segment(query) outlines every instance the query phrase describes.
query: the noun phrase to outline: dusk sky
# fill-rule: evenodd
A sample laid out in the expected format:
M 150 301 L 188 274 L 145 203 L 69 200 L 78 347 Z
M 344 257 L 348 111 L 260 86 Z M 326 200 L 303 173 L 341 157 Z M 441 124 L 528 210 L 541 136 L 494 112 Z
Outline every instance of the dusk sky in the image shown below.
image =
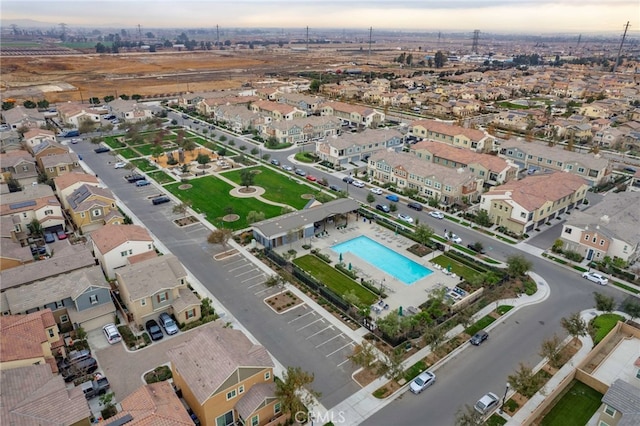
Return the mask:
M 56 25 L 63 22 L 70 27 L 105 26 L 119 28 L 136 27 L 139 23 L 143 28 L 166 27 L 176 28 L 219 27 L 319 28 L 368 28 L 431 31 L 480 30 L 486 32 L 567 33 L 622 33 L 624 24 L 630 20 L 630 35 L 640 33 L 640 2 L 636 0 L 434 0 L 339 0 L 241 0 L 237 1 L 221 0 L 69 0 L 65 1 L 1 0 L 0 9 L 3 23 L 27 19 Z

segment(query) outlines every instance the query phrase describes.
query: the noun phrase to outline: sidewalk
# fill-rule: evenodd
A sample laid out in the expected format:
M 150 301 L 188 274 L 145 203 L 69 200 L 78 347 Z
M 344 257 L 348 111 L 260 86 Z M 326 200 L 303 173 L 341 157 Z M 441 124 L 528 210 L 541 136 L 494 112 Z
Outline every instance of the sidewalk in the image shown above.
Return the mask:
M 372 396 L 373 392 L 388 382 L 388 378 L 382 377 L 377 379 L 354 394 L 329 410 L 329 414 L 335 414 L 340 413 L 346 419 L 340 424 L 343 426 L 358 425 L 394 400 L 405 392 L 410 384 L 410 382 L 404 385 L 392 395 L 382 400 Z M 531 271 L 530 275 L 538 285 L 538 290 L 533 296 L 523 296 L 513 299 L 506 299 L 498 301 L 487 306 L 474 315 L 475 321 L 487 315 L 501 305 L 511 305 L 515 307 L 505 314 L 502 318 L 506 318 L 522 307 L 542 302 L 550 296 L 550 290 L 543 278 Z M 456 349 L 431 367 L 429 371 L 435 371 L 451 359 L 456 357 L 459 353 L 471 345 L 467 342 Z M 430 347 L 425 347 L 405 360 L 404 365 L 408 368 L 431 353 Z M 459 324 L 447 333 L 447 337 L 451 338 L 461 333 L 465 328 Z M 500 324 L 496 321 L 485 329 L 489 331 Z

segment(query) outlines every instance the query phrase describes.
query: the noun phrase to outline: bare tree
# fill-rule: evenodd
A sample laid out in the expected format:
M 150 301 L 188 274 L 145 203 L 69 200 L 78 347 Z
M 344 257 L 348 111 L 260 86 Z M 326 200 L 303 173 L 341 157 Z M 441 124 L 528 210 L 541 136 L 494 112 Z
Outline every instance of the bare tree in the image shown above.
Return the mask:
M 212 231 L 206 241 L 210 244 L 220 244 L 224 249 L 227 245 L 228 241 L 232 235 L 232 231 L 225 228 L 223 228 Z
M 547 339 L 543 340 L 539 354 L 541 356 L 547 358 L 549 363 L 555 368 L 561 368 L 560 360 L 561 362 L 561 347 L 562 341 L 555 333 L 552 338 Z
M 359 344 L 355 345 L 353 352 L 348 358 L 354 365 L 366 368 L 370 367 L 374 363 L 376 359 L 376 353 L 374 345 L 366 341 L 364 341 L 361 345 Z
M 561 320 L 561 324 L 563 328 L 567 331 L 567 333 L 575 338 L 579 337 L 583 337 L 587 335 L 588 329 L 587 323 L 583 320 L 579 312 L 574 312 L 568 317 L 563 317 Z
M 482 415 L 471 406 L 465 403 L 465 406 L 457 411 L 455 421 L 455 426 L 476 426 L 482 423 Z
M 189 199 L 183 202 L 183 203 L 176 205 L 172 208 L 172 212 L 175 214 L 182 214 L 186 217 L 190 207 L 191 207 L 192 203 Z

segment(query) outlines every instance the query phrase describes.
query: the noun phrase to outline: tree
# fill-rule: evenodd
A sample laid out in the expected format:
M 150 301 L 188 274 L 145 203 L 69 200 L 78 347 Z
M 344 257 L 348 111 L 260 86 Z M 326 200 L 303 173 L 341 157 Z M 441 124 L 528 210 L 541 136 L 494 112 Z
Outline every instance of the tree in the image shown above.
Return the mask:
M 22 186 L 19 181 L 12 176 L 6 180 L 6 182 L 10 193 L 22 191 Z
M 113 402 L 114 395 L 111 391 L 99 397 L 100 405 L 105 407 L 101 410 L 101 414 L 104 419 L 108 419 L 118 413 Z
M 522 277 L 532 268 L 532 262 L 528 260 L 522 255 L 512 255 L 507 258 L 507 271 L 510 276 L 515 278 Z
M 397 348 L 388 353 L 385 354 L 377 371 L 378 374 L 384 374 L 387 379 L 391 380 L 399 380 L 402 376 L 404 372 L 404 366 L 403 362 L 404 352 L 403 348 Z
M 443 327 L 435 326 L 433 327 L 429 327 L 425 332 L 423 337 L 425 344 L 430 346 L 432 353 L 439 354 L 441 348 L 446 339 L 446 333 Z
M 561 348 L 562 340 L 555 334 L 551 338 L 543 340 L 540 350 L 539 355 L 547 358 L 549 363 L 555 368 L 561 368 Z
M 186 218 L 186 216 L 190 208 L 192 204 L 193 203 L 189 200 L 184 201 L 184 202 L 174 206 L 171 211 L 175 214 L 183 214 Z
M 264 212 L 250 211 L 247 215 L 247 221 L 249 224 L 259 222 L 265 219 L 265 214 Z
M 474 312 L 471 306 L 472 305 L 468 305 L 458 311 L 456 316 L 458 323 L 462 325 L 465 329 L 469 327 L 473 321 Z
M 252 170 L 248 169 L 245 168 L 240 171 L 240 175 L 241 185 L 245 187 L 246 188 L 248 188 L 254 184 L 255 175 Z
M 533 374 L 532 368 L 520 362 L 518 370 L 513 374 L 508 376 L 508 382 L 510 387 L 525 397 L 529 398 L 537 392 L 540 386 L 540 379 Z
M 423 247 L 429 243 L 434 234 L 434 230 L 430 226 L 423 224 L 418 224 L 414 231 L 414 235 L 418 241 Z
M 623 301 L 621 308 L 623 312 L 627 313 L 631 318 L 633 320 L 640 317 L 640 302 L 633 297 L 629 297 Z
M 196 158 L 196 160 L 199 164 L 204 165 L 208 164 L 211 160 L 211 159 L 209 155 L 200 153 Z
M 37 104 L 31 100 L 27 100 L 23 102 L 23 106 L 28 109 L 32 109 L 36 108 Z
M 447 60 L 446 55 L 441 51 L 439 51 L 435 54 L 434 59 L 434 63 L 436 68 L 443 68 Z
M 561 320 L 561 324 L 563 328 L 567 331 L 567 333 L 575 338 L 579 337 L 583 337 L 587 335 L 588 327 L 586 323 L 582 318 L 579 312 L 576 312 L 569 315 L 569 317 L 563 317 Z
M 320 393 L 309 388 L 309 386 L 314 380 L 314 374 L 303 371 L 300 367 L 288 367 L 283 374 L 283 379 L 275 381 L 275 395 L 281 404 L 283 414 L 293 417 L 298 412 L 306 412 L 306 406 L 313 404 L 313 399 L 321 396 Z
M 615 299 L 611 296 L 607 296 L 603 294 L 598 292 L 594 292 L 595 308 L 600 311 L 607 312 L 612 312 L 615 307 Z
M 212 231 L 206 241 L 210 244 L 219 244 L 226 248 L 228 240 L 232 237 L 232 231 L 226 228 L 223 228 Z
M 374 363 L 376 359 L 376 350 L 374 345 L 364 340 L 362 344 L 358 344 L 354 346 L 353 353 L 348 358 L 354 365 L 366 368 L 370 367 Z
M 476 215 L 475 221 L 478 225 L 486 227 L 489 227 L 493 225 L 493 222 L 492 222 L 488 213 L 486 210 L 480 209 Z
M 33 219 L 28 225 L 28 227 L 31 233 L 34 237 L 42 237 L 43 233 L 43 228 L 41 224 L 38 219 Z
M 455 423 L 456 426 L 476 426 L 482 424 L 483 417 L 475 408 L 467 404 L 465 404 L 464 408 L 459 409 L 456 414 Z
M 320 81 L 321 80 L 315 79 L 310 83 L 310 91 L 313 93 L 318 93 L 320 90 L 322 85 Z
M 37 102 L 37 107 L 43 109 L 44 109 L 48 108 L 50 104 L 48 103 L 50 102 L 45 99 L 43 99 Z
M 267 287 L 271 288 L 272 287 L 276 287 L 283 288 L 285 284 L 285 280 L 281 276 L 276 274 L 277 275 L 272 275 L 267 278 L 264 283 Z

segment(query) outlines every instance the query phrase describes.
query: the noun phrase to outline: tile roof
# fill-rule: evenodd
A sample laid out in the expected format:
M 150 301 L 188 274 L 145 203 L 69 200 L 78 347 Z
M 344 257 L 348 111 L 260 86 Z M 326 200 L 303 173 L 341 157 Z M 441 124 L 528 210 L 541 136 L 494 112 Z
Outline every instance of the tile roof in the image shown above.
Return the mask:
M 33 257 L 29 246 L 21 246 L 20 242 L 15 242 L 10 238 L 6 238 L 2 237 L 4 238 L 0 238 L 0 258 L 5 259 L 12 259 L 18 261 L 22 263 L 28 263 L 33 262 Z M 5 223 L 9 223 L 9 221 L 3 221 Z
M 61 376 L 53 375 L 48 365 L 34 365 L 0 371 L 0 381 L 2 385 L 2 404 L 0 404 L 0 424 L 16 426 L 51 425 L 68 425 L 77 423 L 91 416 L 91 412 L 88 404 L 80 387 L 67 389 L 64 381 Z
M 27 140 L 38 136 L 44 136 L 51 137 L 51 138 L 55 137 L 55 132 L 44 129 L 29 129 L 28 131 L 23 134 L 23 138 Z
M 0 153 L 0 167 L 5 168 L 10 167 L 14 167 L 19 164 L 23 162 L 27 162 L 33 164 L 35 163 L 35 159 L 33 157 L 28 151 L 24 150 L 14 150 L 16 151 L 11 151 Z
M 33 146 L 33 151 L 34 155 L 36 155 L 46 149 L 51 147 L 52 148 L 56 148 L 64 151 L 69 152 L 69 148 L 59 143 L 52 140 L 44 140 L 44 141 L 34 147 Z
M 429 131 L 443 134 L 449 136 L 454 136 L 463 135 L 473 141 L 479 141 L 486 137 L 485 133 L 481 130 L 459 127 L 461 126 L 453 125 L 443 122 L 434 120 L 416 120 L 409 125 L 412 127 L 421 126 Z
M 284 115 L 294 112 L 297 109 L 294 107 L 289 105 L 267 100 L 257 100 L 251 104 L 261 110 L 268 111 L 276 111 Z
M 621 379 L 617 379 L 613 383 L 603 397 L 602 402 L 614 408 L 625 416 L 628 414 L 640 414 L 640 389 Z
M 131 265 L 149 260 L 158 256 L 158 254 L 155 250 L 152 250 L 138 254 L 130 256 L 128 256 L 127 260 L 129 263 Z
M 128 290 L 131 301 L 135 301 L 155 294 L 159 291 L 165 289 L 171 289 L 183 285 L 178 280 L 186 278 L 187 272 L 177 258 L 173 254 L 169 254 L 162 256 L 158 256 L 148 260 L 119 268 L 115 272 L 120 285 L 125 285 Z
M 277 129 L 282 130 L 287 130 L 295 126 L 304 129 L 304 127 L 308 125 L 315 126 L 319 126 L 323 125 L 332 124 L 335 128 L 339 128 L 341 124 L 341 120 L 339 118 L 331 116 L 307 116 L 309 117 L 297 118 L 292 120 L 286 121 L 278 121 L 270 123 L 268 127 Z
M 204 404 L 211 396 L 220 391 L 220 386 L 240 367 L 254 368 L 274 368 L 274 363 L 264 346 L 253 344 L 242 331 L 229 328 L 223 328 L 215 323 L 210 323 L 195 331 L 193 338 L 168 350 L 167 354 L 175 369 L 181 375 L 199 403 Z
M 411 146 L 411 152 L 416 151 L 425 150 L 429 152 L 434 156 L 450 160 L 467 165 L 476 163 L 481 165 L 492 172 L 500 173 L 510 166 L 507 161 L 494 155 L 484 154 L 465 149 L 454 147 L 445 143 L 434 141 L 426 140 L 417 143 Z
M 180 287 L 178 290 L 179 296 L 172 303 L 172 307 L 174 312 L 184 312 L 188 308 L 195 306 L 199 306 L 201 303 L 200 299 L 187 287 Z
M 22 191 L 6 194 L 4 194 L 0 200 L 0 216 L 10 215 L 27 211 L 32 211 L 37 210 L 46 206 L 60 206 L 59 202 L 50 186 L 45 184 L 29 185 L 24 187 Z
M 86 173 L 76 172 L 69 172 L 54 178 L 55 187 L 60 191 L 78 182 L 82 182 L 90 184 L 97 186 L 99 183 L 98 179 L 94 176 Z
M 126 425 L 153 426 L 169 426 L 178 425 L 193 426 L 193 421 L 168 381 L 164 381 L 142 386 L 132 393 L 124 398 L 121 402 L 122 411 L 107 420 L 103 420 L 98 423 L 100 425 L 109 425 L 116 421 L 129 416 L 133 419 L 126 422 Z
M 350 104 L 336 101 L 331 101 L 322 105 L 322 108 L 330 107 L 335 111 L 345 112 L 350 113 L 354 112 L 359 114 L 364 117 L 365 117 L 377 112 L 376 110 L 370 107 L 366 106 Z
M 56 324 L 50 309 L 45 310 L 23 315 L 12 315 L 2 316 L 0 323 L 0 362 L 6 362 L 46 357 L 42 345 L 47 342 L 46 328 Z
M 100 197 L 105 198 L 115 203 L 115 198 L 112 192 L 108 189 L 86 184 L 84 184 L 72 192 L 67 198 L 67 202 L 71 209 L 75 211 L 85 211 L 89 208 L 78 208 L 81 204 L 90 199 L 95 200 L 95 197 Z M 101 205 L 105 204 L 100 200 Z
M 499 141 L 500 150 L 505 149 L 517 149 L 534 157 L 541 157 L 545 159 L 551 159 L 554 161 L 559 161 L 565 164 L 580 164 L 591 169 L 600 170 L 607 168 L 610 161 L 598 154 L 588 153 L 583 153 L 565 150 L 562 146 L 555 146 L 551 147 L 546 144 L 534 142 L 528 142 L 524 140 L 510 139 L 505 141 Z
M 249 419 L 252 414 L 258 409 L 260 408 L 267 398 L 275 398 L 275 382 L 268 382 L 266 383 L 258 383 L 254 385 L 246 392 L 236 404 L 235 407 L 242 419 Z
M 355 145 L 362 146 L 379 143 L 385 143 L 395 138 L 402 140 L 403 136 L 398 130 L 386 128 L 380 129 L 370 129 L 368 128 L 363 131 L 358 133 L 346 133 L 339 136 L 328 138 L 325 143 L 337 149 L 344 149 Z M 380 149 L 387 149 L 383 145 Z
M 64 154 L 59 154 L 44 156 L 39 159 L 42 165 L 42 167 L 46 168 L 55 167 L 61 165 L 65 165 L 74 164 L 79 161 L 77 154 L 73 153 L 62 153 Z
M 141 226 L 135 225 L 118 225 L 108 224 L 91 233 L 91 239 L 100 253 L 105 254 L 116 248 L 127 241 L 144 241 L 153 242 L 153 239 L 147 230 Z

